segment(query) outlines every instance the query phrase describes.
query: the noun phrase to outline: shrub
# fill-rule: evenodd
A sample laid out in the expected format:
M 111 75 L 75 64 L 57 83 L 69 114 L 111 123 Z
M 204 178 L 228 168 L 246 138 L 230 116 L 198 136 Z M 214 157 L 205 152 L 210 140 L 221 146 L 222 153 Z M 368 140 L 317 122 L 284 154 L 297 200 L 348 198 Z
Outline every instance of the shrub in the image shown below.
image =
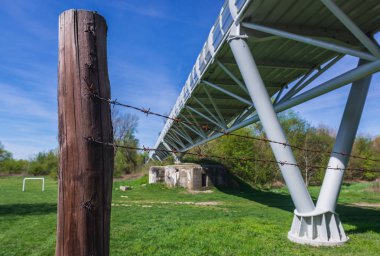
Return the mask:
M 31 174 L 35 176 L 40 175 L 50 175 L 50 173 L 53 177 L 57 176 L 58 170 L 58 158 L 56 152 L 52 150 L 52 151 L 38 153 L 36 157 L 32 160 L 30 164 L 30 168 L 27 174 Z
M 29 163 L 27 160 L 22 160 L 8 159 L 4 161 L 2 161 L 0 168 L 0 173 L 7 174 L 20 174 L 25 173 L 28 171 Z

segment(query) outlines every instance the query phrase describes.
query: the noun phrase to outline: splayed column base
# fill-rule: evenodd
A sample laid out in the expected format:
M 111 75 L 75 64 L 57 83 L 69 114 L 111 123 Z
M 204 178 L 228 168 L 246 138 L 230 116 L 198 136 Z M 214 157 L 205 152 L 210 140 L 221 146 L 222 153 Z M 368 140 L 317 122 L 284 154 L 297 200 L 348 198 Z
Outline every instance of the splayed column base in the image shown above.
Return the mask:
M 291 229 L 288 234 L 288 239 L 295 243 L 312 245 L 313 246 L 336 246 L 341 245 L 348 241 L 349 238 L 346 236 L 342 225 L 340 220 L 338 214 L 331 212 L 326 212 L 318 213 L 314 212 L 310 214 L 301 214 L 295 213 Z

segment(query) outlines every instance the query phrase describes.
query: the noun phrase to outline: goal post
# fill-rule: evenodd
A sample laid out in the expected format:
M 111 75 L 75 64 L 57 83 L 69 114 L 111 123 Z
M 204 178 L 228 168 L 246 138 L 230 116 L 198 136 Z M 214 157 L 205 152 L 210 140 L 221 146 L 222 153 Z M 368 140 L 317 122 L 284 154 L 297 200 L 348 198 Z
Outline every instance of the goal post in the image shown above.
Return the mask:
M 44 191 L 45 187 L 45 178 L 25 178 L 24 177 L 23 182 L 22 190 L 24 193 L 26 185 L 26 180 L 42 180 L 42 191 Z

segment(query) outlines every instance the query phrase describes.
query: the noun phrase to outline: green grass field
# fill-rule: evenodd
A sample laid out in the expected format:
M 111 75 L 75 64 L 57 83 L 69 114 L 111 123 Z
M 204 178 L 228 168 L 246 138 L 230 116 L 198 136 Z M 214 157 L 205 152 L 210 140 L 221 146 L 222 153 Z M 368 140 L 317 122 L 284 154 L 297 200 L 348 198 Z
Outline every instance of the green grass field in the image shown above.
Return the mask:
M 372 183 L 357 183 L 343 186 L 337 210 L 341 215 L 341 219 L 350 241 L 343 246 L 332 248 L 316 248 L 295 244 L 287 240 L 287 233 L 291 225 L 293 206 L 286 189 L 266 190 L 256 190 L 247 186 L 238 191 L 228 190 L 221 191 L 216 189 L 211 193 L 190 194 L 185 189 L 168 189 L 160 185 L 143 185 L 147 182 L 146 177 L 141 179 L 114 183 L 111 229 L 111 255 L 367 255 L 380 255 L 380 208 L 372 207 L 380 203 L 380 194 L 370 190 Z M 41 182 L 33 181 L 28 183 L 26 192 L 21 192 L 22 177 L 0 178 L 0 255 L 54 255 L 55 244 L 57 181 L 47 180 L 45 192 L 41 192 Z M 124 192 L 117 189 L 120 185 L 134 185 L 133 190 Z M 315 198 L 319 188 L 313 187 L 310 191 Z M 359 203 L 368 203 L 366 207 L 354 205 Z

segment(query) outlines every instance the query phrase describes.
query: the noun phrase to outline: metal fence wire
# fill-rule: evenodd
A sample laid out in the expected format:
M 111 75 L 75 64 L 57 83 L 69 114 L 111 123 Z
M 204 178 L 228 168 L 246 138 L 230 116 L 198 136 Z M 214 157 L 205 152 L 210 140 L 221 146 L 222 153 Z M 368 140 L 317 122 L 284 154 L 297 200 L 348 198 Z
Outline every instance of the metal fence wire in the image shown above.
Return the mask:
M 285 142 L 280 142 L 262 138 L 232 133 L 212 128 L 206 125 L 201 125 L 178 118 L 173 118 L 167 115 L 155 112 L 148 108 L 142 108 L 119 102 L 119 101 L 101 97 L 89 87 L 90 97 L 101 102 L 107 103 L 114 106 L 119 106 L 135 110 L 143 113 L 148 116 L 155 116 L 171 120 L 177 123 L 183 123 L 187 125 L 197 127 L 205 131 L 210 131 L 219 133 L 223 136 L 231 136 L 258 141 L 283 145 L 285 147 L 290 147 L 297 150 L 314 153 L 325 154 L 329 155 L 333 154 L 345 156 L 352 158 L 376 162 L 380 162 L 380 159 L 375 159 L 362 156 L 354 155 L 342 152 L 317 150 L 303 147 Z M 227 156 L 211 155 L 199 153 L 186 152 L 186 154 L 202 158 L 207 158 L 223 160 L 247 161 L 269 163 L 273 163 L 281 165 L 290 165 L 300 167 L 298 164 L 285 161 L 279 161 L 264 159 L 259 159 L 252 157 L 240 157 L 242 158 Z M 135 150 L 147 152 L 161 152 L 172 153 L 176 154 L 181 152 L 175 149 L 169 150 L 156 148 L 142 147 L 134 147 L 119 145 L 114 142 L 106 142 L 99 139 L 88 136 L 84 138 L 87 142 L 117 148 L 122 148 L 131 150 Z M 310 168 L 321 169 L 328 169 L 342 171 L 378 172 L 380 173 L 380 170 L 376 169 L 360 168 L 341 168 L 329 166 L 309 166 Z

